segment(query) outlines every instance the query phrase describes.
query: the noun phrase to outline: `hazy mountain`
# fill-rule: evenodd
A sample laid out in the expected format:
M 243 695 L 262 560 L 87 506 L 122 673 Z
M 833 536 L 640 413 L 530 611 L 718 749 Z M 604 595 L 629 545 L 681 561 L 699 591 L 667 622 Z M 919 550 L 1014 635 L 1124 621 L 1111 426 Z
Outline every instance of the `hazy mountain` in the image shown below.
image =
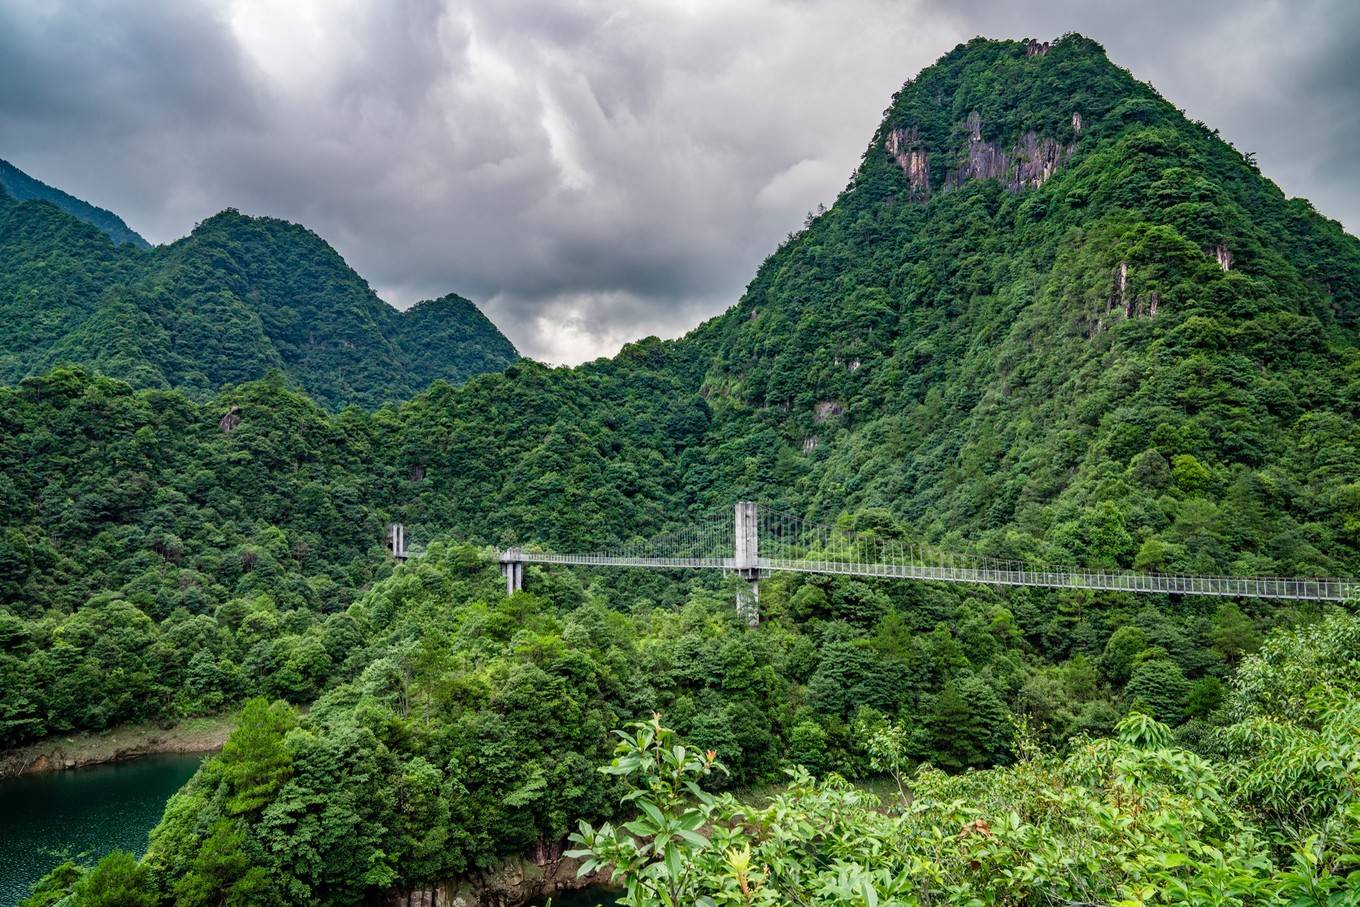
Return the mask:
M 50 202 L 62 210 L 98 228 L 118 244 L 128 244 L 142 248 L 150 247 L 148 242 L 126 225 L 124 221 L 111 211 L 97 207 L 31 177 L 8 162 L 0 158 L 0 187 L 13 198 L 19 200 L 37 200 Z
M 250 218 L 230 210 L 207 220 L 181 241 L 147 250 L 112 244 L 100 231 L 50 205 L 0 196 L 0 381 L 10 382 L 65 362 L 86 365 L 138 387 L 175 387 L 201 397 L 225 385 L 258 378 L 275 368 L 327 406 L 374 405 L 411 396 L 436 380 L 461 381 L 476 373 L 498 370 L 516 358 L 515 349 L 471 303 L 453 295 L 402 314 L 382 301 L 327 243 L 305 228 L 274 219 Z

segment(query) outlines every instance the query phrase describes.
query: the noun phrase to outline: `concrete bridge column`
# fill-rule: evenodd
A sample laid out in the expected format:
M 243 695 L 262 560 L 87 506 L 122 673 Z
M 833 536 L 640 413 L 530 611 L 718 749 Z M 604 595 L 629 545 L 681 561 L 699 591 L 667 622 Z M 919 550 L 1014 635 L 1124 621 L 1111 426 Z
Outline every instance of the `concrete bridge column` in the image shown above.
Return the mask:
M 508 549 L 500 555 L 500 569 L 507 582 L 507 596 L 523 589 L 524 575 L 524 562 L 519 559 L 519 552 L 515 549 Z
M 749 583 L 749 591 L 738 592 L 736 605 L 739 616 L 743 616 L 752 627 L 759 623 L 759 583 L 758 530 L 757 507 L 755 502 L 746 501 L 737 503 L 735 510 L 735 536 L 734 567 L 739 575 Z
M 387 547 L 394 557 L 399 560 L 407 560 L 406 538 L 403 523 L 393 523 L 388 525 L 387 542 Z

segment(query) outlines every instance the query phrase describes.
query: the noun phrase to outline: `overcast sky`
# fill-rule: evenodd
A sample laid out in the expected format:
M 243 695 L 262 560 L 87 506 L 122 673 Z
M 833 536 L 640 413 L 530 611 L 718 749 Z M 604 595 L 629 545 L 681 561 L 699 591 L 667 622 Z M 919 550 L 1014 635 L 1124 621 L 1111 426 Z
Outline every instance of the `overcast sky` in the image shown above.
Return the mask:
M 1360 2 L 1005 0 L 462 0 L 145 0 L 0 0 L 0 158 L 93 203 L 112 209 L 152 242 L 172 241 L 224 206 L 300 221 L 331 242 L 384 299 L 400 307 L 453 290 L 475 300 L 526 355 L 568 364 L 615 352 L 623 342 L 651 334 L 674 337 L 734 303 L 761 260 L 819 203 L 830 204 L 854 169 L 895 89 L 940 55 L 972 36 L 1052 38 L 1076 30 L 1103 42 L 1112 58 L 1258 159 L 1265 174 L 1357 232 L 1360 214 Z

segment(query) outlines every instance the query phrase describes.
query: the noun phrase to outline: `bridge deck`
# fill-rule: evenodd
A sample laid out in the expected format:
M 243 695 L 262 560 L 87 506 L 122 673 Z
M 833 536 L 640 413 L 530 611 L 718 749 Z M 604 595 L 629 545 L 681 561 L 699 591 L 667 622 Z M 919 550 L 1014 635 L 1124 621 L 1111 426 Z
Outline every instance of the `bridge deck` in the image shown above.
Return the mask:
M 911 564 L 882 564 L 761 557 L 756 561 L 760 570 L 879 577 L 972 584 L 1080 589 L 1144 593 L 1343 602 L 1360 591 L 1360 582 L 1334 579 L 1239 577 L 1146 573 L 999 569 Z M 735 569 L 735 558 L 718 557 L 636 557 L 583 554 L 553 554 L 515 550 L 502 553 L 502 560 L 507 562 L 663 569 Z

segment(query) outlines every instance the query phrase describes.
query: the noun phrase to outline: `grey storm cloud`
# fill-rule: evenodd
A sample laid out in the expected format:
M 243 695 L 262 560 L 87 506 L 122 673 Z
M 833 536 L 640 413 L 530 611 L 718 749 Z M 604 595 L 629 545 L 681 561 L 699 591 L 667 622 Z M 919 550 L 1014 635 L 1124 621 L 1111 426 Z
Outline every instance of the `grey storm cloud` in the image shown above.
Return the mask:
M 1113 58 L 1260 161 L 1264 172 L 1354 230 L 1360 222 L 1360 186 L 1352 162 L 1360 135 L 1360 3 L 1084 2 L 1077 0 L 614 0 L 436 2 L 432 0 L 143 0 L 0 0 L 0 155 L 39 178 L 117 212 L 152 241 L 169 242 L 224 206 L 300 221 L 331 242 L 385 299 L 400 307 L 454 290 L 475 300 L 525 353 L 554 362 L 581 362 L 648 334 L 675 336 L 734 303 L 759 263 L 818 203 L 830 203 L 852 172 L 894 90 L 951 47 L 975 35 L 1048 38 L 1076 30 L 1103 42 Z

